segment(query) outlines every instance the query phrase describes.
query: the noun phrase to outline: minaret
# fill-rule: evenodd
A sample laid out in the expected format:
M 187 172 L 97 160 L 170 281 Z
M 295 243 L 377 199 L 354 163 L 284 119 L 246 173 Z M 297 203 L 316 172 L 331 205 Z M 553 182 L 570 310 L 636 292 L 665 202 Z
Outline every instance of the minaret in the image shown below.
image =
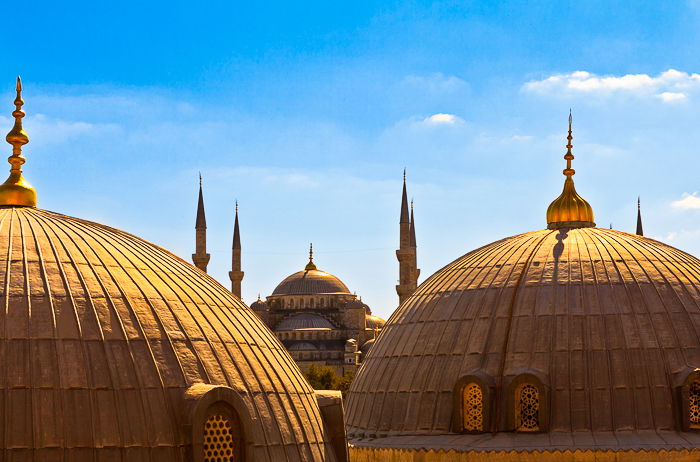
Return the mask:
M 196 267 L 205 272 L 207 271 L 207 266 L 210 259 L 210 254 L 206 253 L 206 221 L 202 189 L 202 178 L 200 173 L 199 180 L 199 194 L 197 211 L 195 228 L 196 232 L 196 253 L 192 254 L 192 260 Z
M 417 287 L 417 282 L 420 272 L 420 271 L 417 267 L 417 243 L 415 231 L 414 206 L 413 201 L 411 199 L 410 210 L 410 247 L 412 251 L 412 256 L 411 263 L 412 269 L 414 273 L 412 276 L 413 280 L 413 284 Z
M 232 270 L 228 273 L 232 284 L 232 293 L 240 299 L 241 297 L 241 284 L 244 274 L 241 265 L 241 248 L 238 217 L 238 203 L 236 200 L 235 211 L 235 217 L 232 250 Z
M 400 220 L 400 245 L 396 253 L 397 258 L 399 262 L 399 283 L 396 287 L 400 305 L 417 287 L 418 272 L 416 265 L 416 259 L 415 236 L 411 230 L 412 226 L 409 217 L 409 211 L 406 187 L 406 173 L 404 169 L 404 174 L 401 209 Z
M 636 234 L 640 236 L 643 236 L 643 228 L 642 224 L 641 211 L 640 199 L 638 196 L 638 212 L 637 217 Z

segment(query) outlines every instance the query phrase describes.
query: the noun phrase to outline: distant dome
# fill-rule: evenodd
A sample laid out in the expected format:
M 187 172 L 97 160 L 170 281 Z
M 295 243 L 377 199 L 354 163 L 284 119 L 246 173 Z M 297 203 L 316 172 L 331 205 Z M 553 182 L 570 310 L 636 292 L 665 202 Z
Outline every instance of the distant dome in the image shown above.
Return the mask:
M 351 294 L 345 284 L 335 276 L 329 273 L 315 269 L 300 271 L 289 276 L 282 281 L 273 291 L 272 296 L 283 295 L 307 295 L 330 294 Z
M 376 454 L 376 460 L 399 453 L 382 450 L 459 450 L 465 454 L 456 460 L 480 459 L 488 450 L 496 460 L 518 460 L 519 451 L 662 450 L 696 451 L 700 435 L 683 429 L 698 428 L 693 410 L 700 398 L 700 306 L 700 259 L 654 240 L 614 230 L 585 227 L 576 229 L 540 230 L 504 239 L 467 253 L 429 277 L 391 316 L 352 384 L 347 404 L 347 429 L 357 454 Z M 467 394 L 466 384 L 479 388 L 479 399 Z M 467 398 L 480 414 L 461 414 L 475 408 L 461 404 Z M 644 460 L 670 460 L 658 455 Z
M 65 460 L 108 460 L 179 461 L 203 460 L 190 454 L 197 438 L 201 441 L 207 416 L 226 423 L 230 412 L 240 413 L 244 439 L 246 461 L 334 461 L 315 394 L 283 347 L 252 311 L 212 278 L 164 249 L 117 229 L 31 207 L 1 207 L 0 212 L 0 294 L 4 307 L 0 313 L 3 353 L 0 357 L 4 397 L 0 412 L 4 435 L 0 448 L 6 460 L 44 460 L 54 454 Z M 234 401 L 234 411 L 224 410 L 226 398 Z
M 361 353 L 367 354 L 368 352 L 374 344 L 375 343 L 375 339 L 373 338 L 364 343 L 361 347 L 360 350 L 363 352 Z
M 303 313 L 284 319 L 275 327 L 274 331 L 286 331 L 304 329 L 337 329 L 330 321 L 323 317 L 315 314 Z

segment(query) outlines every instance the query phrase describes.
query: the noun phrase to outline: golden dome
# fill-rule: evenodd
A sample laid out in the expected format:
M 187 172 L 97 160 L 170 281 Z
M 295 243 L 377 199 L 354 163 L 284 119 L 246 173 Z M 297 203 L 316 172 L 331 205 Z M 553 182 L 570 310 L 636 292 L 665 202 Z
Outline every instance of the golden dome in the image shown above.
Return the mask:
M 547 217 L 548 229 L 591 227 L 595 227 L 593 210 L 589 203 L 579 195 L 577 194 L 572 177 L 576 172 L 571 166 L 571 162 L 574 157 L 571 151 L 572 147 L 572 117 L 570 113 L 569 118 L 569 127 L 567 139 L 567 152 L 564 157 L 567 162 L 567 167 L 563 172 L 566 178 L 563 190 L 560 196 L 551 203 L 547 211 Z
M 0 207 L 1 298 L 4 307 L 0 316 L 2 337 L 3 405 L 0 409 L 3 431 L 2 450 L 7 459 L 39 460 L 56 453 L 67 459 L 80 461 L 98 459 L 166 461 L 193 461 L 190 451 L 204 428 L 193 423 L 197 415 L 191 402 L 207 390 L 212 407 L 226 396 L 239 404 L 247 460 L 276 462 L 280 460 L 333 461 L 316 396 L 282 345 L 249 308 L 213 279 L 162 248 L 117 229 L 39 209 L 24 207 Z
M 369 454 L 395 455 L 386 448 L 401 450 L 440 449 L 466 452 L 483 461 L 487 451 L 502 451 L 500 460 L 518 460 L 519 451 L 671 450 L 695 451 L 700 444 L 700 434 L 683 430 L 682 384 L 700 365 L 700 259 L 652 239 L 609 229 L 580 228 L 536 231 L 500 240 L 464 255 L 432 275 L 391 316 L 351 386 L 347 404 L 347 426 L 354 453 L 375 461 Z M 524 375 L 542 384 L 540 434 L 514 432 L 512 389 Z M 493 393 L 485 404 L 483 433 L 472 434 L 458 427 L 460 413 L 459 384 L 469 375 Z M 564 457 L 532 460 L 574 460 Z

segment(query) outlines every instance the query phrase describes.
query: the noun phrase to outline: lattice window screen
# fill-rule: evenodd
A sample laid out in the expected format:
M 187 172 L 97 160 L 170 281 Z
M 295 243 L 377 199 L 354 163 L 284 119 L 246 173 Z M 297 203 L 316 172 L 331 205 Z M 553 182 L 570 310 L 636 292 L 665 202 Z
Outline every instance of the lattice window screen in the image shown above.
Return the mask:
M 689 418 L 690 428 L 700 428 L 700 381 L 693 381 L 689 388 L 688 404 Z
M 463 390 L 463 425 L 465 431 L 484 431 L 483 401 L 483 395 L 481 387 L 475 383 L 468 383 Z
M 236 454 L 234 444 L 234 437 L 232 424 L 229 418 L 219 414 L 209 416 L 205 423 L 204 428 L 204 441 L 203 445 L 204 455 L 204 462 L 237 462 Z
M 540 402 L 539 391 L 534 385 L 528 384 L 524 384 L 519 387 L 519 391 L 517 395 L 515 412 L 516 418 L 516 429 L 519 431 L 539 431 L 539 418 Z

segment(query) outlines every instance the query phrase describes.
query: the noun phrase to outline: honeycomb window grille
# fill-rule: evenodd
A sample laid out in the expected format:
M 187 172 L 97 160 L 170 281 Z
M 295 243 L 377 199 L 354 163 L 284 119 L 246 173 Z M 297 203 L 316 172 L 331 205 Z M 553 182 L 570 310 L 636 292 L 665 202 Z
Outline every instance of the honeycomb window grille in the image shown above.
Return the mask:
M 689 424 L 690 428 L 696 429 L 700 429 L 700 380 L 694 380 L 690 385 L 688 389 L 688 414 Z
M 237 426 L 233 420 L 222 413 L 217 413 L 209 416 L 204 424 L 203 453 L 203 462 L 236 462 L 240 461 L 240 441 L 236 434 Z
M 540 394 L 538 388 L 531 384 L 526 383 L 519 386 L 516 392 L 516 403 L 515 410 L 516 430 L 522 432 L 532 432 L 539 431 L 540 427 Z
M 482 388 L 476 383 L 470 382 L 463 389 L 463 430 L 471 432 L 480 432 L 484 431 L 484 398 Z

